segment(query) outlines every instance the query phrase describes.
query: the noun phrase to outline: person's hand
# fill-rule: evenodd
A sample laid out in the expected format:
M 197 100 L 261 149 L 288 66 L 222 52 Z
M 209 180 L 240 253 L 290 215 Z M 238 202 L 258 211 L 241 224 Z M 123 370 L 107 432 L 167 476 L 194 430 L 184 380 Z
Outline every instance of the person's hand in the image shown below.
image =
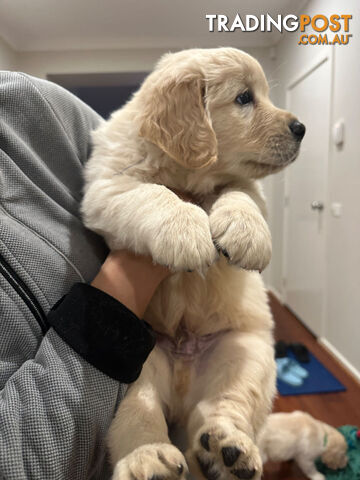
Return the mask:
M 155 291 L 161 282 L 172 273 L 167 267 L 160 265 L 154 263 L 150 256 L 136 255 L 133 253 L 125 250 L 111 251 L 91 285 L 112 296 L 123 304 L 141 318 L 144 314 L 147 307 Z M 190 194 L 185 193 L 175 190 L 173 190 L 183 201 L 194 201 Z
M 123 304 L 141 318 L 144 314 L 147 307 L 158 285 L 171 273 L 169 269 L 163 266 L 154 264 L 150 256 L 136 255 L 128 251 L 122 250 L 110 252 L 99 272 L 91 284 L 93 286 L 112 296 Z

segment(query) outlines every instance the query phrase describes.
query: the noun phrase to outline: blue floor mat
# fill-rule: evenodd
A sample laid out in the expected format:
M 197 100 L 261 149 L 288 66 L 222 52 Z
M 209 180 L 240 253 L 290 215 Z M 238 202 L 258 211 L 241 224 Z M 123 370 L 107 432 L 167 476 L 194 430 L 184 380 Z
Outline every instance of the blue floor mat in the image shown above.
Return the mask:
M 302 385 L 296 387 L 289 385 L 277 378 L 277 388 L 280 394 L 284 396 L 306 394 L 327 393 L 345 391 L 346 389 L 343 384 L 334 377 L 317 359 L 314 355 L 309 352 L 310 359 L 310 363 L 300 363 L 300 365 L 308 371 L 309 375 L 304 381 Z M 296 359 L 292 352 L 289 352 L 287 356 Z

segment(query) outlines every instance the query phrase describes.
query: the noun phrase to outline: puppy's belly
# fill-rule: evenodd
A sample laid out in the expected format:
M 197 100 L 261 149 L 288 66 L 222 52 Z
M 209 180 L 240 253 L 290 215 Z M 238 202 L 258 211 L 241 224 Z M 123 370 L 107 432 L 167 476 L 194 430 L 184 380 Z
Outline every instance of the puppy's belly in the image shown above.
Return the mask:
M 206 353 L 210 352 L 218 341 L 228 330 L 223 330 L 204 335 L 198 335 L 182 327 L 183 328 L 179 329 L 174 337 L 156 331 L 157 339 L 157 345 L 166 352 L 169 357 L 173 360 L 180 360 L 184 363 L 196 364 L 199 370 L 202 368 L 201 364 L 203 361 Z
M 173 338 L 165 334 L 157 332 L 157 346 L 165 352 L 173 372 L 173 377 L 172 386 L 174 405 L 174 415 L 181 405 L 182 415 L 184 412 L 184 407 L 186 403 L 191 402 L 192 387 L 197 378 L 205 374 L 209 359 L 217 345 L 219 341 L 228 330 L 224 330 L 205 335 L 197 335 L 183 327 L 180 327 Z

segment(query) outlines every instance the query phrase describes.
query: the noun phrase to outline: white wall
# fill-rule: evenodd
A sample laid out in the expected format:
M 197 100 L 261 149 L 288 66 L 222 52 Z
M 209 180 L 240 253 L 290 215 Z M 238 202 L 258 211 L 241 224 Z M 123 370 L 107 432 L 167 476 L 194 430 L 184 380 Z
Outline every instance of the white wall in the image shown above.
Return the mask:
M 328 197 L 326 202 L 327 234 L 326 261 L 327 265 L 326 292 L 326 318 L 324 335 L 327 341 L 360 372 L 360 351 L 358 343 L 360 336 L 360 323 L 358 319 L 360 308 L 360 241 L 360 158 L 359 145 L 360 123 L 360 39 L 358 33 L 360 29 L 360 3 L 356 0 L 350 0 L 340 5 L 337 0 L 311 0 L 306 8 L 302 13 L 311 15 L 320 14 L 329 15 L 340 12 L 354 15 L 349 27 L 354 36 L 346 46 L 310 46 L 298 45 L 299 34 L 286 34 L 277 47 L 277 63 L 272 75 L 277 81 L 276 93 L 280 106 L 285 107 L 286 87 L 296 75 L 318 55 L 326 49 L 333 49 L 333 60 L 332 124 L 340 118 L 344 118 L 346 123 L 346 140 L 342 149 L 337 149 L 331 141 L 330 150 L 328 181 Z M 273 176 L 272 181 L 271 211 L 273 240 L 273 256 L 269 284 L 280 293 L 282 289 L 282 271 L 284 204 L 284 173 Z M 343 206 L 343 216 L 337 219 L 329 213 L 331 202 L 340 202 Z
M 0 37 L 0 70 L 15 70 L 17 67 L 17 58 L 16 54 L 12 48 Z
M 44 79 L 49 74 L 74 73 L 104 73 L 140 71 L 146 71 L 151 69 L 156 61 L 168 49 L 141 49 L 125 50 L 104 50 L 40 52 L 21 52 L 18 56 L 18 60 L 19 70 Z
M 93 73 L 134 72 L 151 70 L 156 62 L 162 54 L 168 52 L 168 48 L 160 49 L 130 49 L 108 50 L 89 50 L 45 52 L 18 52 L 18 69 L 32 75 L 44 78 L 49 74 L 72 73 Z M 264 65 L 266 69 L 270 70 L 269 49 L 265 48 L 254 48 L 245 50 L 254 55 Z

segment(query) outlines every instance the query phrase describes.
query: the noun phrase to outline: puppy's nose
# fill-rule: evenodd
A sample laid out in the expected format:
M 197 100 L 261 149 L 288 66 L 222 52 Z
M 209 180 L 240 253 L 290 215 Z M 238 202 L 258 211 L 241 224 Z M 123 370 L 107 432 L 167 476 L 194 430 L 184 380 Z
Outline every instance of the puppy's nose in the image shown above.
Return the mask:
M 289 125 L 289 127 L 296 140 L 301 141 L 305 134 L 306 129 L 304 124 L 300 123 L 299 121 L 295 120 L 296 121 L 292 121 Z

